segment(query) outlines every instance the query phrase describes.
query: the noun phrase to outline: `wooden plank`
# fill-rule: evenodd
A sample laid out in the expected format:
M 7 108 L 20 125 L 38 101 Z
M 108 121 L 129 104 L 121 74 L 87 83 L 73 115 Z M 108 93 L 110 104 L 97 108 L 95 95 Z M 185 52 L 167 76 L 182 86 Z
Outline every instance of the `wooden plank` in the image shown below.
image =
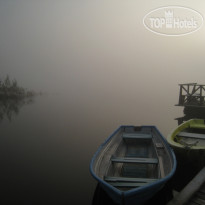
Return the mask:
M 202 189 L 202 191 L 200 188 L 199 193 L 200 193 L 204 195 L 205 197 L 205 190 Z
M 201 192 L 199 191 L 201 190 L 199 190 L 196 195 L 196 197 L 200 198 L 204 200 L 205 200 L 205 194 Z
M 123 133 L 122 137 L 125 139 L 152 139 L 152 135 L 150 134 L 136 133 Z
M 185 205 L 200 205 L 196 203 L 191 201 L 192 202 L 189 202 Z
M 182 137 L 192 138 L 201 139 L 205 139 L 205 134 L 193 133 L 183 132 L 181 132 L 177 134 L 177 136 Z
M 205 186 L 203 184 L 199 191 L 205 194 Z
M 156 164 L 158 163 L 158 159 L 156 158 L 141 158 L 127 157 L 123 158 L 125 157 L 112 157 L 111 160 L 112 162 L 121 163 L 135 163 L 150 164 Z
M 123 177 L 111 177 L 108 176 L 104 177 L 104 180 L 108 182 L 140 182 L 149 183 L 157 181 L 159 179 L 144 178 L 139 178 Z
M 190 181 L 180 193 L 169 202 L 168 201 L 167 205 L 181 205 L 187 203 L 191 198 L 199 189 L 205 181 L 205 167 Z
M 109 183 L 109 184 L 116 187 L 138 187 L 143 186 L 148 184 L 146 183 L 135 183 L 121 182 L 113 182 Z
M 159 158 L 160 171 L 161 177 L 162 178 L 166 177 L 165 176 L 164 168 L 163 164 L 163 160 L 161 156 Z
M 205 204 L 205 200 L 201 199 L 196 197 L 197 198 L 192 199 L 192 201 L 200 205 L 204 205 Z

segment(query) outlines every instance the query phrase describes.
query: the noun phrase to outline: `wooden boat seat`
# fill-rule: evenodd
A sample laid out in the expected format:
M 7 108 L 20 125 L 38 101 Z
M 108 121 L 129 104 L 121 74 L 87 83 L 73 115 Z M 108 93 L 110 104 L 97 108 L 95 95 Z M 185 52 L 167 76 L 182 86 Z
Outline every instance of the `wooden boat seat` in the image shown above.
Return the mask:
M 131 183 L 127 182 L 113 182 L 109 183 L 109 184 L 115 187 L 138 187 L 147 185 L 147 183 L 135 183 L 129 182 Z
M 113 162 L 120 163 L 135 163 L 150 164 L 156 164 L 158 163 L 158 159 L 156 158 L 142 158 L 126 157 L 111 157 L 111 161 Z
M 159 179 L 144 178 L 139 178 L 123 177 L 119 177 L 105 176 L 104 179 L 105 181 L 110 182 L 138 182 L 143 183 L 141 182 L 146 183 L 148 183 L 153 182 L 158 180 Z
M 177 136 L 182 137 L 186 137 L 200 139 L 205 139 L 205 134 L 193 133 L 183 132 L 181 132 L 177 134 Z
M 136 133 L 123 133 L 122 137 L 125 139 L 152 139 L 152 135 L 150 134 L 146 134 L 138 133 L 140 134 Z

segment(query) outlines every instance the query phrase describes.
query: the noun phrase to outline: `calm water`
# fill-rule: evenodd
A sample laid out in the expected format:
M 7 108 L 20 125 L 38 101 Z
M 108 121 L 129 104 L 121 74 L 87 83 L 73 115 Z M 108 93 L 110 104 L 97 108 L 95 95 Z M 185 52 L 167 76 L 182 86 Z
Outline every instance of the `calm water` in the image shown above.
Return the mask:
M 0 203 L 5 205 L 20 204 L 90 204 L 92 203 L 93 195 L 97 184 L 91 176 L 89 172 L 89 163 L 98 146 L 121 124 L 144 125 L 149 124 L 157 126 L 165 137 L 177 124 L 175 117 L 181 117 L 183 113 L 182 108 L 175 107 L 178 92 L 172 101 L 166 100 L 162 103 L 153 98 L 153 100 L 147 100 L 138 98 L 132 94 L 128 95 L 108 96 L 106 99 L 103 94 L 90 95 L 76 94 L 71 96 L 67 96 L 60 94 L 47 95 L 37 97 L 29 103 L 23 105 L 22 103 L 17 106 L 1 104 L 1 109 L 3 113 L 1 123 L 0 152 L 1 168 L 0 180 L 1 192 Z

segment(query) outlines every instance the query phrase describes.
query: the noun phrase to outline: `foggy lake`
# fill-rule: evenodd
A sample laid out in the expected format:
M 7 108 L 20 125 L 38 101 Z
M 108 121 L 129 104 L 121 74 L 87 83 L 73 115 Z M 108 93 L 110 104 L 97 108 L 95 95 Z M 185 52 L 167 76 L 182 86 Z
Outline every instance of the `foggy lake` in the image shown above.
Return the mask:
M 184 114 L 180 108 L 175 107 L 167 102 L 168 107 L 159 106 L 158 103 L 146 102 L 146 107 L 141 105 L 144 103 L 139 100 L 139 104 L 133 102 L 133 95 L 127 95 L 125 99 L 129 101 L 129 106 L 123 102 L 123 94 L 121 101 L 115 97 L 110 97 L 107 101 L 99 98 L 101 96 L 89 96 L 90 98 L 79 96 L 67 96 L 59 94 L 52 94 L 35 97 L 32 102 L 25 104 L 19 108 L 18 113 L 13 112 L 9 120 L 6 113 L 1 121 L 1 147 L 0 151 L 1 165 L 1 182 L 2 194 L 1 201 L 10 204 L 15 204 L 18 202 L 21 204 L 91 204 L 96 185 L 95 180 L 90 176 L 89 169 L 89 164 L 93 154 L 101 143 L 120 125 L 148 125 L 146 124 L 156 125 L 165 136 L 178 124 L 174 118 Z M 178 94 L 176 89 L 176 95 Z
M 79 1 L 70 0 L 66 1 L 48 0 L 39 1 L 15 0 L 0 1 L 0 80 L 8 75 L 26 89 L 46 93 L 23 102 L 0 102 L 0 149 L 1 175 L 0 186 L 2 191 L 0 199 L 0 203 L 5 205 L 20 204 L 91 204 L 97 183 L 91 176 L 89 172 L 89 165 L 92 157 L 101 143 L 116 129 L 121 125 L 155 125 L 165 137 L 178 125 L 175 118 L 183 116 L 183 107 L 176 107 L 179 95 L 179 83 L 195 83 L 204 84 L 205 46 L 204 25 L 194 33 L 183 36 L 162 36 L 149 31 L 143 26 L 143 18 L 148 12 L 159 7 L 170 5 L 170 1 L 141 2 L 129 0 L 95 1 L 91 0 Z M 176 1 L 182 6 L 189 7 L 204 15 L 205 11 L 205 4 L 203 0 L 195 2 Z

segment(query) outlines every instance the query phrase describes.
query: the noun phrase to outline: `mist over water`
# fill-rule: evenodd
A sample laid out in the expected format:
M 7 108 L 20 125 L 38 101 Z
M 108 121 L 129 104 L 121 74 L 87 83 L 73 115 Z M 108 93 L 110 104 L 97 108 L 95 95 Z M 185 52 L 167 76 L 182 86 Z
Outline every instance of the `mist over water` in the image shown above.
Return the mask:
M 166 135 L 171 128 L 175 127 L 177 123 L 174 119 L 177 113 L 175 109 L 167 109 L 152 103 L 155 109 L 145 108 L 139 103 L 132 107 L 134 103 L 129 103 L 129 107 L 121 105 L 112 99 L 107 102 L 102 100 L 93 99 L 91 104 L 89 100 L 85 101 L 81 98 L 76 102 L 69 97 L 64 95 L 48 95 L 44 96 L 36 97 L 33 103 L 25 105 L 19 109 L 18 114 L 13 114 L 10 120 L 5 117 L 1 124 L 1 147 L 0 156 L 2 168 L 1 173 L 1 187 L 4 191 L 0 202 L 8 202 L 8 204 L 15 204 L 18 202 L 22 204 L 91 204 L 96 184 L 89 172 L 89 164 L 92 156 L 102 142 L 118 127 L 122 124 L 139 125 L 143 125 L 152 124 L 157 125 L 161 132 Z M 152 106 L 148 102 L 146 106 Z M 116 106 L 112 105 L 116 102 Z
M 149 2 L 106 0 L 98 2 L 93 0 L 77 1 L 71 0 L 67 1 L 47 0 L 39 1 L 12 0 L 0 2 L 0 73 L 2 78 L 8 75 L 17 80 L 21 86 L 38 91 L 47 92 L 47 95 L 36 97 L 33 102 L 19 107 L 9 120 L 6 113 L 1 121 L 0 154 L 2 163 L 1 178 L 1 186 L 5 197 L 1 199 L 9 205 L 18 202 L 22 204 L 91 204 L 96 183 L 89 173 L 89 164 L 92 156 L 102 142 L 120 125 L 156 125 L 165 137 L 178 124 L 174 118 L 183 116 L 183 109 L 174 106 L 178 101 L 179 83 L 187 83 L 191 82 L 204 83 L 204 57 L 205 49 L 204 26 L 198 31 L 190 35 L 178 37 L 170 37 L 157 35 L 150 32 L 142 25 L 143 18 L 150 10 L 163 6 L 179 4 L 192 8 L 204 15 L 205 11 L 205 5 L 203 1 L 192 2 L 176 1 L 161 1 Z

